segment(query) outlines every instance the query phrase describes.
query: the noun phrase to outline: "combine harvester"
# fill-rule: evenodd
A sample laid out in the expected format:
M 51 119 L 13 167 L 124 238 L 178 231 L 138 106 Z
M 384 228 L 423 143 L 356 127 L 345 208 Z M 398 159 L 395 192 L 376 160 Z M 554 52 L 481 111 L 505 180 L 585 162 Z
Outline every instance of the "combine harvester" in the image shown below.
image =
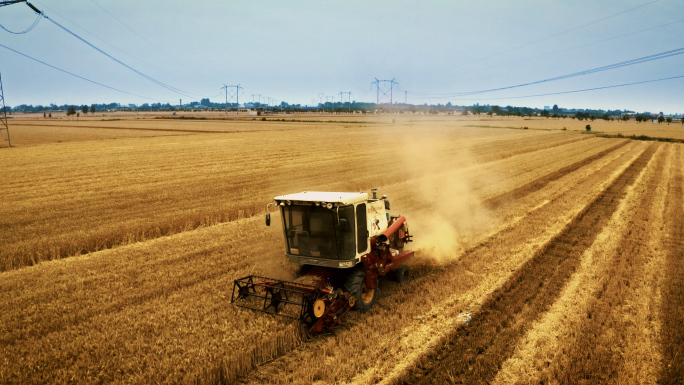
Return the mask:
M 340 324 L 351 308 L 364 312 L 373 306 L 378 296 L 378 279 L 391 272 L 399 283 L 404 284 L 410 279 L 409 267 L 403 262 L 414 255 L 413 251 L 404 250 L 405 243 L 411 241 L 405 216 L 389 216 L 390 203 L 386 196 L 376 197 L 377 189 L 372 189 L 372 200 L 367 193 L 305 192 L 275 197 L 269 208 L 273 205 L 279 208 L 282 218 L 288 260 L 301 265 L 299 282 L 286 281 L 251 275 L 235 280 L 231 300 L 235 305 L 272 314 L 301 320 L 303 327 L 307 333 L 316 333 Z M 270 212 L 266 217 L 266 225 L 270 226 Z

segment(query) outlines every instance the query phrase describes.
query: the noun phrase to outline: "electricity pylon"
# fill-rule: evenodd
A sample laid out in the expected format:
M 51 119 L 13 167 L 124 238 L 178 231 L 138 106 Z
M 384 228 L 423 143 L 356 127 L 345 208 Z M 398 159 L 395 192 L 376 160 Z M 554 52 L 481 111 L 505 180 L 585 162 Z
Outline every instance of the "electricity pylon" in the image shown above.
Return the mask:
M 11 143 L 10 139 L 8 123 L 5 103 L 4 96 L 4 91 L 3 91 L 1 75 L 0 76 L 0 103 L 2 110 L 0 114 L 0 131 L 7 131 L 7 137 L 8 147 L 11 147 Z
M 232 101 L 234 97 L 235 99 L 237 104 L 238 110 L 238 116 L 239 114 L 239 90 L 244 88 L 239 85 L 231 85 L 229 86 L 224 84 L 223 88 L 221 89 L 225 89 L 226 97 L 226 116 L 228 112 L 228 97 L 229 95 L 228 88 L 235 88 L 235 93 L 230 92 L 230 98 Z
M 394 78 L 390 80 L 380 80 L 376 78 L 371 84 L 371 90 L 373 85 L 375 85 L 377 94 L 376 100 L 376 104 L 380 105 L 380 93 L 382 93 L 384 97 L 388 97 L 389 92 L 389 104 L 392 105 L 393 101 L 393 85 L 397 85 L 400 83 L 395 82 Z M 385 85 L 384 89 L 380 86 L 380 83 L 389 83 L 389 91 Z

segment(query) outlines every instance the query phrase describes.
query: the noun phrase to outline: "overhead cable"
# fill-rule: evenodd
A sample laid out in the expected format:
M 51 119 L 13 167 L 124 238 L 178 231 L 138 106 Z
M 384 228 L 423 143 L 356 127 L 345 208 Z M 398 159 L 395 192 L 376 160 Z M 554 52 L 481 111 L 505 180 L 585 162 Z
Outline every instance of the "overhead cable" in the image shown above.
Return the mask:
M 186 97 L 191 98 L 193 97 L 189 95 L 184 91 L 177 88 L 173 87 L 147 75 L 128 65 L 114 57 L 92 44 L 87 41 L 81 37 L 60 24 L 47 16 L 43 14 L 43 18 L 44 17 L 51 22 L 65 31 L 83 42 L 97 51 L 128 69 L 160 86 L 165 88 L 171 91 Z
M 550 93 L 539 94 L 519 96 L 505 97 L 497 97 L 491 98 L 487 97 L 486 100 L 500 100 L 509 99 L 528 98 L 546 96 L 566 94 L 584 92 L 629 86 L 663 81 L 678 79 L 684 78 L 684 75 L 670 77 L 650 80 L 628 83 L 606 86 L 582 89 L 577 90 L 565 91 Z M 451 99 L 449 100 L 465 101 L 480 100 L 484 99 L 475 99 L 469 98 L 467 99 Z
M 474 72 L 480 70 L 486 70 L 531 60 L 540 58 L 546 56 L 569 51 L 593 45 L 617 39 L 624 37 L 641 33 L 665 27 L 667 26 L 684 22 L 684 18 L 679 20 L 675 21 L 644 29 L 600 40 L 554 51 L 545 53 L 538 55 L 503 63 L 484 68 L 465 71 L 461 71 L 464 73 Z
M 495 88 L 483 90 L 465 92 L 438 94 L 421 94 L 435 98 L 454 96 L 464 96 L 491 92 L 505 90 L 554 81 L 591 74 L 623 67 L 652 61 L 678 55 L 684 54 L 684 48 L 680 48 L 674 50 L 666 51 L 659 53 L 608 65 L 591 69 L 568 74 L 546 79 L 511 86 Z
M 24 34 L 29 32 L 35 28 L 41 19 L 41 15 L 39 14 L 35 21 L 34 21 L 30 27 L 23 31 L 17 32 L 12 31 L 0 24 L 0 28 L 7 32 L 12 33 L 10 34 L 15 34 L 19 35 L 20 34 Z
M 484 57 L 476 59 L 466 63 L 461 64 L 460 66 L 484 60 L 507 53 L 545 41 L 577 30 L 615 17 L 652 4 L 662 0 L 654 0 L 635 7 L 616 13 L 591 22 L 575 27 L 550 36 L 526 43 L 512 48 L 507 50 L 503 51 Z
M 142 35 L 137 32 L 128 25 L 115 16 L 101 5 L 94 0 L 89 0 L 94 4 L 101 9 L 119 23 L 125 27 L 138 37 L 146 42 L 150 45 L 155 48 L 166 56 L 173 61 L 189 70 L 191 70 L 193 74 L 198 74 L 197 71 L 196 70 L 177 60 L 165 51 L 150 41 Z M 213 82 L 213 80 L 204 75 L 199 72 L 199 75 L 205 79 Z
M 115 91 L 134 96 L 150 100 L 161 102 L 168 102 L 168 101 L 151 98 L 121 90 L 98 82 L 89 79 L 84 77 L 65 70 L 37 59 L 13 49 L 1 44 L 0 43 L 0 47 L 4 48 L 15 53 L 42 64 L 67 74 L 86 81 Z

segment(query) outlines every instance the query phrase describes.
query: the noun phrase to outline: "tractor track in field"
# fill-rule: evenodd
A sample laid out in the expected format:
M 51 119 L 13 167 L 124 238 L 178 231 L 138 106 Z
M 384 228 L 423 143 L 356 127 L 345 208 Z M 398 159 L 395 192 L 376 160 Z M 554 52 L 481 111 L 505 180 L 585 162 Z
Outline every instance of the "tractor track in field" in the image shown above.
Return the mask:
M 665 239 L 665 246 L 668 251 L 668 255 L 665 264 L 664 277 L 662 289 L 662 298 L 660 307 L 662 328 L 661 332 L 663 351 L 663 370 L 659 379 L 659 383 L 666 384 L 684 384 L 684 207 L 684 180 L 682 168 L 684 164 L 682 157 L 682 147 L 678 146 L 674 164 L 675 174 L 670 184 L 667 199 L 667 207 L 665 216 L 669 223 L 665 226 L 668 230 Z
M 628 144 L 630 142 L 624 141 L 603 151 L 555 171 L 530 182 L 513 190 L 488 199 L 484 202 L 485 208 L 494 209 L 514 200 L 530 194 L 541 189 L 549 183 L 558 179 L 591 163 Z
M 639 323 L 637 312 L 649 313 L 644 307 L 639 308 L 638 298 L 652 298 L 649 288 L 649 261 L 659 258 L 657 253 L 659 240 L 658 229 L 662 228 L 663 218 L 659 217 L 664 209 L 670 168 L 666 166 L 671 160 L 666 151 L 658 151 L 654 156 L 649 169 L 634 190 L 640 196 L 634 200 L 634 207 L 629 210 L 629 225 L 624 233 L 619 233 L 619 241 L 604 271 L 595 291 L 586 303 L 586 308 L 572 328 L 574 337 L 563 345 L 563 351 L 554 358 L 550 372 L 542 375 L 542 381 L 554 380 L 563 383 L 608 383 L 643 382 L 647 377 L 649 368 L 642 366 L 648 359 L 643 353 L 637 354 L 630 350 L 630 340 L 638 338 L 647 351 L 651 346 L 647 324 Z
M 577 268 L 582 254 L 593 242 L 599 231 L 609 220 L 626 191 L 654 154 L 657 146 L 649 146 L 613 183 L 590 204 L 557 236 L 536 253 L 534 257 L 517 270 L 508 281 L 484 302 L 479 313 L 473 315 L 472 321 L 456 329 L 436 349 L 431 351 L 411 370 L 399 382 L 404 384 L 479 383 L 491 382 L 503 363 L 512 353 L 516 343 L 530 327 L 533 321 L 546 311 L 559 295 L 565 283 Z

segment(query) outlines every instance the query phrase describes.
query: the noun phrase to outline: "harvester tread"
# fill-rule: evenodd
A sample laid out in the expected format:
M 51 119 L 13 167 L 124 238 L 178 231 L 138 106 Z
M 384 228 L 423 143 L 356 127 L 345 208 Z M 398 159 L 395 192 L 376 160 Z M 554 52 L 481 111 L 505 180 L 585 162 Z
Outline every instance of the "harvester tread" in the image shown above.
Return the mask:
M 357 268 L 350 272 L 346 279 L 343 287 L 345 291 L 349 292 L 355 299 L 354 309 L 362 313 L 368 311 L 375 303 L 378 296 L 379 288 L 376 287 L 374 291 L 372 300 L 366 304 L 362 300 L 362 288 L 365 277 L 365 269 L 361 268 Z

